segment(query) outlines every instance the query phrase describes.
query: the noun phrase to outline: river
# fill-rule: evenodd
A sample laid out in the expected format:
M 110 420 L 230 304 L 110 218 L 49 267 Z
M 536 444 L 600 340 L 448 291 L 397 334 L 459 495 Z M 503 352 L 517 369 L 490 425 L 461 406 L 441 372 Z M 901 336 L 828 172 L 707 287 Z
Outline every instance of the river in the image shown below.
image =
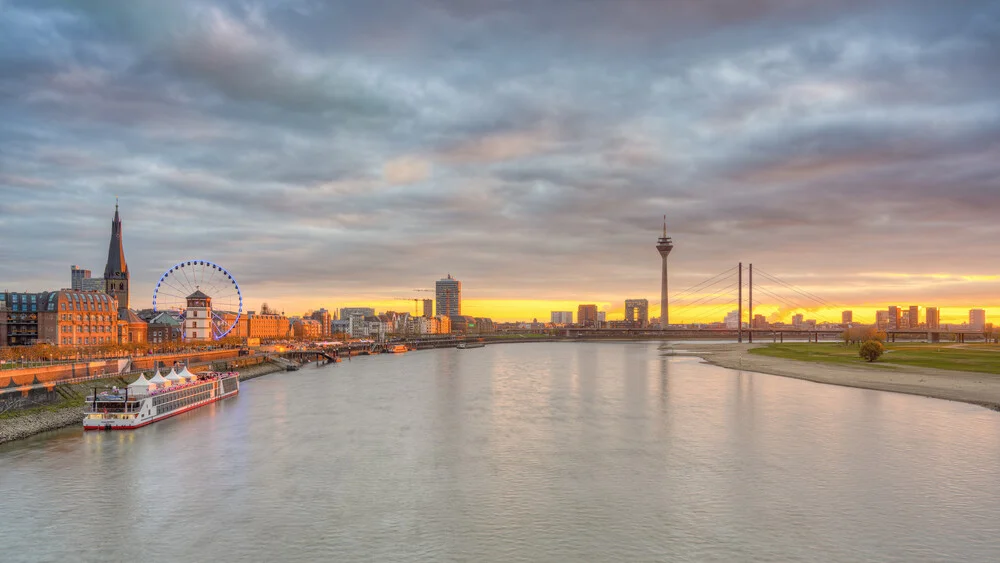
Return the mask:
M 660 357 L 655 343 L 539 343 L 496 345 L 467 350 L 444 349 L 371 357 L 244 382 L 238 397 L 129 433 L 87 433 L 71 428 L 0 446 L 0 558 L 4 561 L 791 561 L 997 561 L 1000 557 L 1000 413 L 965 404 L 727 370 L 682 357 Z

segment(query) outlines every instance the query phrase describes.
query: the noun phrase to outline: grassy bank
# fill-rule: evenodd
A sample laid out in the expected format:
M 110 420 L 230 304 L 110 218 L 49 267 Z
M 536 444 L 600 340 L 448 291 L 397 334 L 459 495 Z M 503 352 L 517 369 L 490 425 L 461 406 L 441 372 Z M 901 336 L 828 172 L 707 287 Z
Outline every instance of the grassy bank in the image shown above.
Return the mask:
M 794 360 L 846 365 L 881 367 L 905 366 L 931 368 L 935 369 L 1000 374 L 1000 346 L 984 344 L 941 344 L 921 343 L 887 344 L 885 354 L 875 363 L 867 363 L 858 356 L 858 347 L 832 343 L 809 344 L 803 343 L 788 343 L 786 344 L 772 344 L 750 350 L 751 354 Z

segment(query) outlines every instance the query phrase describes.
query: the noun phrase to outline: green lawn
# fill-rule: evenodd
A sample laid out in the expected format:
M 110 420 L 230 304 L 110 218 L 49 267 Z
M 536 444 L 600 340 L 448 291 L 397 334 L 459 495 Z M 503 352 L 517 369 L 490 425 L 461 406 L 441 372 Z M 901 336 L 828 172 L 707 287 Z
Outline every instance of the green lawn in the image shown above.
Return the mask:
M 891 365 L 923 367 L 950 370 L 1000 374 L 1000 345 L 972 344 L 965 345 L 904 343 L 906 344 L 886 344 L 886 352 L 874 365 Z M 858 365 L 867 363 L 858 356 L 858 347 L 831 343 L 809 344 L 799 343 L 771 344 L 764 347 L 752 349 L 749 353 L 761 355 L 795 360 Z

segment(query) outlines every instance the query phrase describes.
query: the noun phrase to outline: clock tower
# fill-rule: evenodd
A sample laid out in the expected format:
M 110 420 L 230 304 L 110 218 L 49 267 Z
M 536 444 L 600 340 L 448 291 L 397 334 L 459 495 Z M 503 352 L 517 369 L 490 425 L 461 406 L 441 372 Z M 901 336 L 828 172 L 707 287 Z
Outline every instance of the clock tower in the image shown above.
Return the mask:
M 129 276 L 122 241 L 122 226 L 118 209 L 118 204 L 116 198 L 116 207 L 112 225 L 112 231 L 107 262 L 104 274 L 105 292 L 117 299 L 119 310 L 129 309 Z

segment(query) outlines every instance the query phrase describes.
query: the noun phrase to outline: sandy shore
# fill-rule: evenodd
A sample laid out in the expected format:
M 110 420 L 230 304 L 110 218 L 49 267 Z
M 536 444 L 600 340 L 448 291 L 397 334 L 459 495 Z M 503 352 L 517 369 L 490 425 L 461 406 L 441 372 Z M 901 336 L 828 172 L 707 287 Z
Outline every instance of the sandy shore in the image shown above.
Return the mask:
M 796 378 L 822 383 L 910 394 L 969 403 L 1000 411 L 1000 375 L 881 364 L 874 366 L 860 364 L 856 367 L 818 362 L 807 362 L 750 354 L 749 349 L 762 344 L 688 344 L 678 342 L 671 345 L 678 355 L 689 355 L 701 357 L 709 363 L 728 368 Z

